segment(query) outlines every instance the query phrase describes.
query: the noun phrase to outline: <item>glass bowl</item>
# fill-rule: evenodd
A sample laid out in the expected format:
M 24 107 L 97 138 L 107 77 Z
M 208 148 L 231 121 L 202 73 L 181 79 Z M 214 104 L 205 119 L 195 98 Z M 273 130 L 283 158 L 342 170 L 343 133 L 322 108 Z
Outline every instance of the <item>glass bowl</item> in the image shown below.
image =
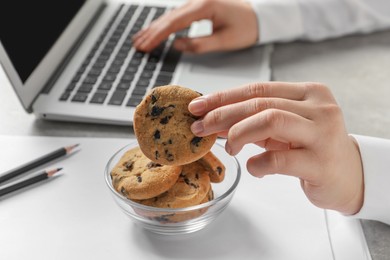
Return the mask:
M 117 163 L 125 152 L 139 145 L 136 141 L 125 146 L 113 155 L 108 162 L 105 169 L 104 176 L 107 185 L 112 194 L 115 201 L 123 212 L 138 225 L 150 231 L 160 234 L 171 235 L 191 233 L 202 229 L 214 220 L 219 214 L 223 212 L 230 202 L 232 198 L 240 180 L 241 172 L 239 164 L 237 159 L 227 154 L 223 146 L 217 143 L 210 149 L 226 167 L 225 176 L 224 180 L 219 183 L 211 183 L 214 195 L 214 199 L 198 205 L 184 208 L 160 208 L 143 205 L 133 201 L 127 198 L 115 190 L 112 184 L 110 173 L 113 168 Z

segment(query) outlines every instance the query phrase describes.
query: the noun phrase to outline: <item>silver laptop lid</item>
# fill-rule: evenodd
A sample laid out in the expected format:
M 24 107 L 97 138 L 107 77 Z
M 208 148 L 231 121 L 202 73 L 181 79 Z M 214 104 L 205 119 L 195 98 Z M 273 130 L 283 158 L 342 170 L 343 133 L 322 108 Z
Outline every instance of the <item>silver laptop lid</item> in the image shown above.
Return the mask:
M 104 1 L 102 0 L 75 0 L 71 1 L 60 1 L 44 2 L 44 7 L 40 2 L 30 1 L 25 1 L 22 9 L 10 1 L 3 1 L 0 11 L 0 62 L 26 111 L 31 112 L 34 100 L 43 89 L 81 35 L 99 9 L 100 9 Z

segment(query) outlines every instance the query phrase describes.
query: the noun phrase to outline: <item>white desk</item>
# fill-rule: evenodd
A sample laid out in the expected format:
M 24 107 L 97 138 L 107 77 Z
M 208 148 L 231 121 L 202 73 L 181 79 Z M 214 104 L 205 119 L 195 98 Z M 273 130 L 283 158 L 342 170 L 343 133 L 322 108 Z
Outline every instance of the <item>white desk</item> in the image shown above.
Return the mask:
M 129 138 L 116 139 L 106 138 L 13 137 L 0 135 L 0 146 L 8 148 L 0 151 L 0 157 L 5 159 L 0 166 L 2 172 L 60 147 L 75 143 L 80 143 L 80 150 L 68 157 L 50 164 L 54 167 L 64 167 L 64 173 L 57 175 L 51 179 L 15 193 L 0 198 L 0 259 L 14 260 L 25 259 L 200 259 L 280 259 L 299 260 L 304 259 L 369 260 L 369 254 L 362 230 L 358 220 L 346 218 L 337 213 L 322 210 L 310 204 L 300 188 L 299 179 L 283 176 L 273 176 L 260 179 L 254 178 L 242 167 L 242 176 L 232 201 L 224 212 L 214 221 L 200 231 L 189 235 L 173 236 L 156 235 L 137 226 L 127 218 L 114 201 L 105 183 L 103 176 L 105 165 L 114 152 L 130 142 Z M 237 156 L 241 166 L 245 165 L 246 159 L 259 152 L 259 148 L 253 145 L 248 147 Z

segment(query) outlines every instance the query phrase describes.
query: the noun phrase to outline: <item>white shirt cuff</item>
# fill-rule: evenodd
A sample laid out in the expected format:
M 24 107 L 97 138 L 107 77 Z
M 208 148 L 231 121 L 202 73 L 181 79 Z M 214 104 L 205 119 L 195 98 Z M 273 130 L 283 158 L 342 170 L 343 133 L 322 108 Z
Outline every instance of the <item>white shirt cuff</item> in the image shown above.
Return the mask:
M 383 139 L 372 137 L 356 135 L 352 135 L 358 142 L 363 165 L 364 175 L 364 200 L 362 209 L 356 214 L 349 217 L 376 220 L 389 224 L 390 224 L 390 140 Z
M 263 44 L 274 42 L 280 42 L 291 41 L 302 37 L 304 30 L 299 6 L 296 0 L 249 0 L 257 16 L 259 32 L 259 39 L 258 43 Z

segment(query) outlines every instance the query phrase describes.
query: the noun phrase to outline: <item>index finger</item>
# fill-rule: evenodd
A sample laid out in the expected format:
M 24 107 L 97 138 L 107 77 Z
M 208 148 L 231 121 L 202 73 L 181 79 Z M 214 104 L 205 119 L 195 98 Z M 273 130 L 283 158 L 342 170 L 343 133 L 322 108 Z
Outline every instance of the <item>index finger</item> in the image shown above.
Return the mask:
M 202 115 L 216 108 L 230 104 L 240 102 L 254 98 L 266 97 L 280 98 L 294 100 L 303 100 L 307 95 L 308 90 L 307 83 L 295 83 L 273 82 L 268 82 L 266 83 L 256 83 L 245 85 L 240 87 L 208 94 L 192 100 L 188 107 L 190 112 L 195 115 Z

